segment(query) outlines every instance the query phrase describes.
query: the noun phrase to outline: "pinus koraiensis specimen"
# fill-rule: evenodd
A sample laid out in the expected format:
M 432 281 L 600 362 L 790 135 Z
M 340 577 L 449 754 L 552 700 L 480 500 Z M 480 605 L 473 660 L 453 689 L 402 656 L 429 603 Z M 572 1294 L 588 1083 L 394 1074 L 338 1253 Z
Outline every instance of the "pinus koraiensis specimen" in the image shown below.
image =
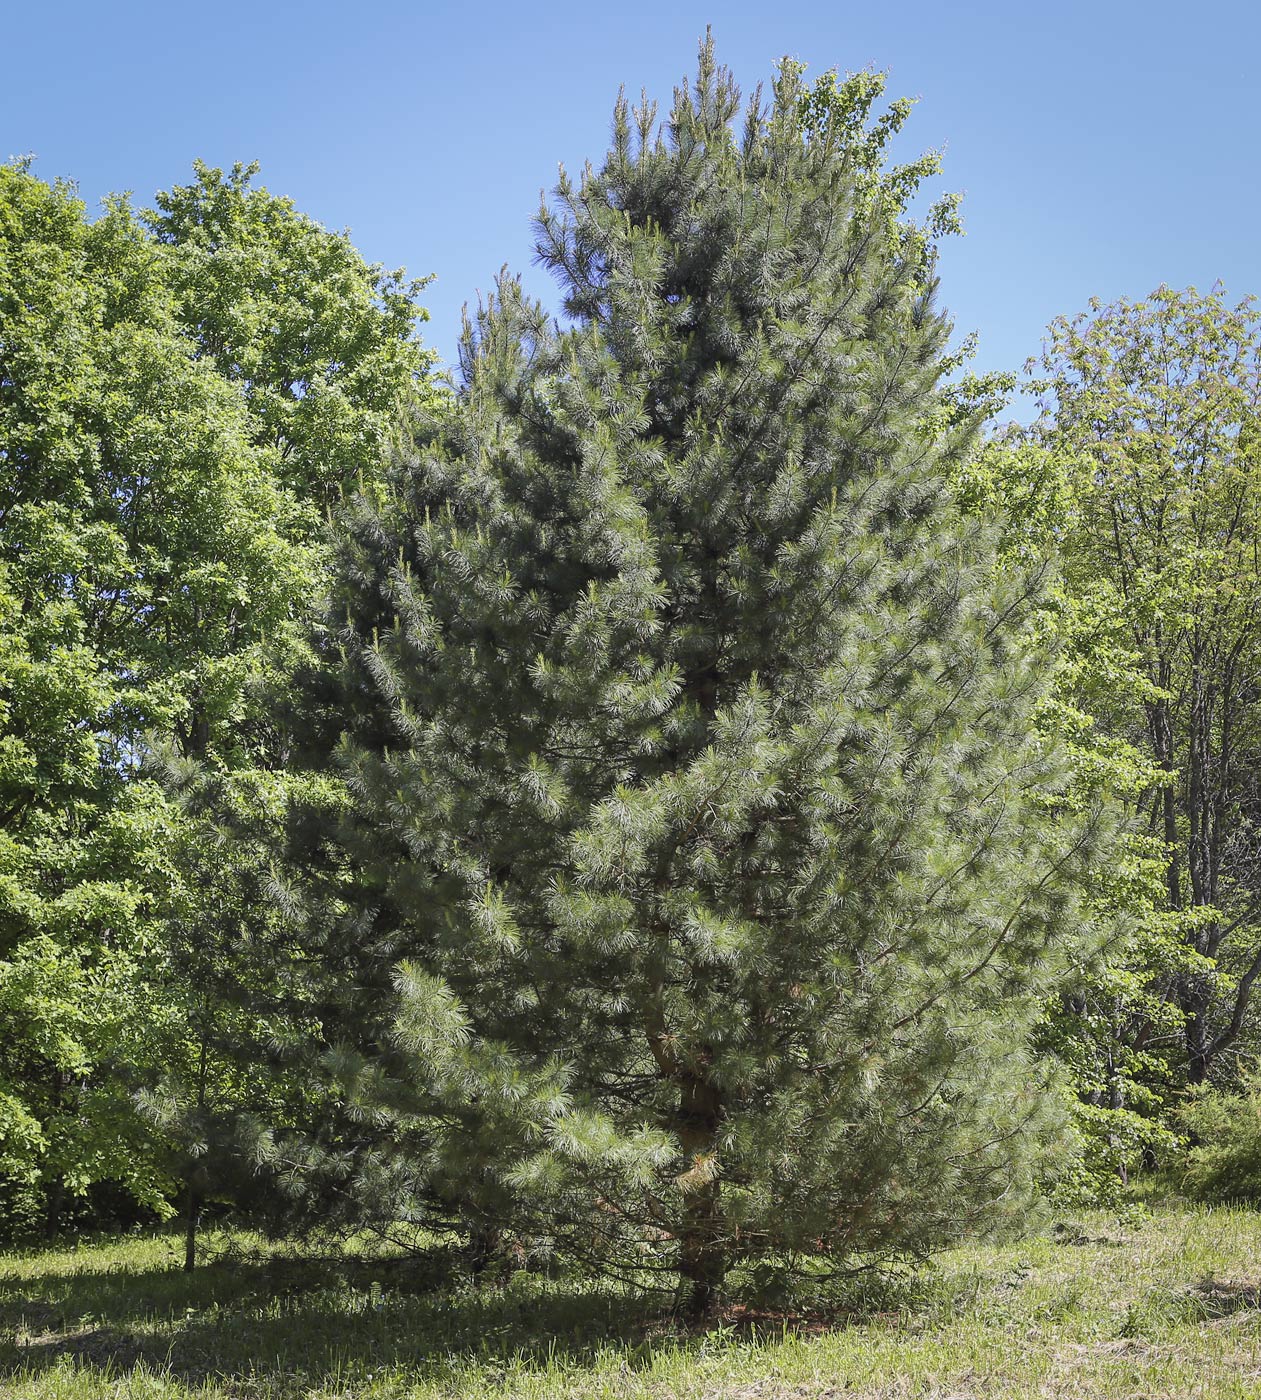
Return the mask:
M 873 189 L 843 125 L 806 127 L 800 69 L 784 65 L 768 109 L 754 99 L 738 132 L 739 95 L 705 46 L 695 83 L 680 90 L 661 136 L 651 109 L 617 108 L 613 150 L 539 216 L 539 257 L 559 275 L 572 328 L 560 331 L 506 279 L 466 332 L 458 405 L 427 424 L 384 495 L 358 501 L 345 519 L 329 640 L 352 813 L 340 836 L 362 892 L 344 919 L 366 960 L 356 985 L 381 985 L 384 959 L 395 959 L 396 1019 L 388 1043 L 377 1020 L 335 1059 L 354 1103 L 383 1116 L 416 1181 L 490 1230 L 501 1225 L 616 1269 L 677 1271 L 703 1311 L 737 1262 L 867 1258 L 929 1250 L 1022 1193 L 1043 1097 L 1025 1051 L 1027 1023 L 1050 976 L 1082 936 L 1078 890 L 1096 829 L 1062 810 L 1058 760 L 1030 737 L 1046 664 L 1026 639 L 1041 580 L 995 566 L 990 536 L 957 513 L 942 484 L 968 433 L 942 433 L 939 391 L 948 327 L 931 300 L 931 259 Z

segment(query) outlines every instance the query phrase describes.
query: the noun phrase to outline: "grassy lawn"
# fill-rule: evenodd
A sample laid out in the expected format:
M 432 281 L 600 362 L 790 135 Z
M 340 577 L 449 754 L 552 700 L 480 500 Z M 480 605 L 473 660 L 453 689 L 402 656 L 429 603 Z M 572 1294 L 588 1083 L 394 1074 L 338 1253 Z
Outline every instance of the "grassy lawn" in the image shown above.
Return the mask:
M 1166 1207 L 1136 1226 L 1093 1215 L 1011 1245 L 961 1250 L 946 1256 L 912 1287 L 855 1302 L 849 1316 L 790 1330 L 723 1325 L 701 1335 L 678 1328 L 656 1307 L 630 1301 L 614 1290 L 519 1276 L 504 1287 L 475 1291 L 450 1287 L 397 1260 L 362 1258 L 338 1266 L 241 1250 L 184 1276 L 173 1237 L 139 1238 L 67 1250 L 0 1257 L 0 1394 L 42 1400 L 267 1398 L 493 1396 L 734 1397 L 744 1400 L 868 1397 L 1114 1397 L 1118 1400 L 1261 1396 L 1261 1213 Z

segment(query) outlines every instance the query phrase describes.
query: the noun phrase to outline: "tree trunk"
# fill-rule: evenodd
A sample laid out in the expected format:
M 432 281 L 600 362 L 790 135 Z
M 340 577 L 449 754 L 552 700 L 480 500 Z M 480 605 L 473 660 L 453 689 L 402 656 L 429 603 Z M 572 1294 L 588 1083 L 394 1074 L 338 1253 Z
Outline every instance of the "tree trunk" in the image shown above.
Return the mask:
M 1202 835 L 1204 794 L 1206 789 L 1203 701 L 1197 681 L 1192 703 L 1184 808 L 1190 834 L 1185 852 L 1190 890 L 1190 904 L 1194 909 L 1203 903 L 1205 876 Z M 1194 1085 L 1207 1081 L 1212 1051 L 1207 1019 L 1211 994 L 1202 973 L 1194 972 L 1178 976 L 1175 986 L 1177 1003 L 1185 1018 L 1185 1043 L 1188 1081 Z M 1172 782 L 1164 787 L 1161 797 L 1167 860 L 1167 880 L 1170 912 L 1182 911 L 1186 903 L 1182 883 L 1182 854 L 1178 823 L 1178 795 Z M 1159 764 L 1169 775 L 1178 773 L 1172 721 L 1167 701 L 1161 700 L 1150 708 L 1149 717 L 1153 747 Z M 1211 955 L 1204 929 L 1196 929 L 1188 938 L 1191 947 L 1201 954 Z M 1162 680 L 1167 686 L 1169 678 L 1162 674 Z
M 185 1225 L 185 1240 L 184 1271 L 191 1272 L 195 1269 L 201 1197 L 197 1182 L 198 1169 L 196 1161 L 189 1159 L 186 1175 Z M 197 1114 L 199 1125 L 203 1117 L 206 1103 L 208 1062 L 207 1031 L 202 1029 L 198 1074 Z
M 1205 998 L 1203 990 L 1192 989 L 1183 1007 L 1189 1012 L 1186 1027 L 1186 1040 L 1188 1056 L 1188 1082 L 1193 1085 L 1204 1084 L 1208 1079 L 1211 1057 L 1211 1051 L 1204 1005 Z
M 1125 1107 L 1125 1091 L 1123 1082 L 1117 1070 L 1113 1052 L 1110 1047 L 1107 1056 L 1107 1074 L 1109 1086 L 1108 1107 L 1113 1112 L 1121 1112 Z M 1110 1137 L 1110 1146 L 1116 1154 L 1116 1171 L 1119 1179 L 1123 1186 L 1127 1186 L 1129 1182 L 1128 1170 L 1124 1155 L 1123 1145 L 1117 1134 L 1113 1133 Z
M 699 1320 L 712 1314 L 720 1301 L 728 1263 L 726 1255 L 720 1200 L 720 1180 L 714 1168 L 722 1100 L 717 1087 L 704 1078 L 689 1075 L 683 1082 L 680 1093 L 680 1142 L 690 1164 L 686 1173 L 696 1172 L 699 1179 L 686 1185 L 684 1220 L 680 1240 L 679 1271 L 687 1289 L 688 1315 Z
M 47 1241 L 54 1242 L 60 1234 L 61 1212 L 65 1192 L 63 1178 L 58 1175 L 53 1178 L 48 1189 L 45 1205 L 45 1236 Z
M 45 1200 L 45 1236 L 48 1241 L 54 1241 L 60 1233 L 61 1215 L 65 1192 L 63 1175 L 58 1171 L 49 1184 Z M 62 1108 L 65 1084 L 65 1076 L 58 1068 L 52 1072 L 50 1102 L 53 1116 Z
M 481 1279 L 493 1263 L 499 1251 L 501 1239 L 501 1232 L 488 1222 L 478 1222 L 469 1226 L 469 1235 L 464 1251 L 464 1261 L 473 1279 Z
M 187 1182 L 185 1209 L 185 1248 L 183 1270 L 191 1273 L 195 1268 L 200 1205 L 200 1197 L 194 1182 L 194 1169 L 190 1167 Z

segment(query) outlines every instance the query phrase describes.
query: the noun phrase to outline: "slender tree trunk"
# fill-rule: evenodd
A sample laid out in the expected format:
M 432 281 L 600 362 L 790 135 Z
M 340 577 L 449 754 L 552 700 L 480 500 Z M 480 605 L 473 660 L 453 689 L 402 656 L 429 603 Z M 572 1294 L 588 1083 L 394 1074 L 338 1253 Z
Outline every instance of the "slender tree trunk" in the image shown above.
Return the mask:
M 1170 911 L 1182 909 L 1182 893 L 1180 847 L 1177 817 L 1177 795 L 1173 782 L 1167 782 L 1160 791 L 1160 804 L 1167 863 L 1167 885 Z M 1150 707 L 1149 726 L 1154 751 L 1160 768 L 1173 778 L 1177 773 L 1171 722 L 1167 700 L 1160 700 Z
M 1192 907 L 1198 907 L 1203 880 L 1201 833 L 1201 805 L 1204 788 L 1204 746 L 1200 739 L 1203 727 L 1202 698 L 1198 692 L 1192 698 L 1191 732 L 1184 803 L 1189 832 L 1186 855 Z M 1178 975 L 1175 988 L 1177 1004 L 1185 1019 L 1184 1031 L 1188 1080 L 1193 1085 L 1207 1080 L 1211 1050 L 1207 1016 L 1210 993 L 1202 973 L 1192 972 Z M 1167 857 L 1167 886 L 1171 913 L 1185 908 L 1178 816 L 1179 800 L 1173 782 L 1162 788 L 1161 801 Z M 1161 768 L 1169 774 L 1177 774 L 1172 722 L 1167 701 L 1161 700 L 1150 708 L 1149 721 L 1153 748 Z M 1197 929 L 1188 940 L 1197 952 L 1205 953 L 1204 933 Z M 1162 682 L 1167 686 L 1169 676 L 1162 674 Z
M 64 1179 L 58 1174 L 52 1181 L 49 1186 L 45 1203 L 45 1237 L 50 1242 L 55 1241 L 60 1232 L 61 1211 L 64 1199 Z
M 1203 992 L 1197 992 L 1193 989 L 1189 999 L 1190 1003 L 1186 1028 L 1186 1041 L 1188 1057 L 1188 1081 L 1195 1086 L 1207 1082 L 1211 1061 L 1211 1051 L 1207 1021 L 1203 1004 L 1206 998 Z
M 1211 832 L 1210 792 L 1211 776 L 1211 692 L 1203 672 L 1201 645 L 1198 640 L 1192 644 L 1188 744 L 1186 762 L 1186 810 L 1188 835 L 1187 864 L 1192 906 L 1198 908 L 1210 903 L 1210 872 L 1209 847 Z
M 1213 702 L 1212 687 L 1205 674 L 1201 641 L 1197 638 L 1192 643 L 1188 740 L 1185 781 L 1185 814 L 1187 825 L 1186 871 L 1190 889 L 1189 906 L 1197 911 L 1211 905 L 1216 881 L 1213 866 L 1212 803 L 1213 799 L 1211 735 Z M 1215 1049 L 1209 1021 L 1212 1003 L 1212 984 L 1203 973 L 1193 972 L 1181 978 L 1180 1003 L 1184 1015 L 1188 1081 L 1195 1086 L 1207 1082 Z M 1190 937 L 1198 954 L 1212 959 L 1217 954 L 1220 937 L 1216 925 L 1198 923 Z
M 1110 1046 L 1107 1056 L 1108 1106 L 1113 1113 L 1122 1111 L 1125 1107 L 1125 1094 L 1124 1085 L 1117 1068 L 1114 1053 Z M 1117 1135 L 1113 1134 L 1110 1140 L 1110 1145 L 1116 1153 L 1116 1171 L 1122 1185 L 1129 1185 L 1128 1169 L 1121 1142 Z
M 61 1214 L 64 1198 L 64 1177 L 59 1173 L 50 1181 L 45 1200 L 45 1235 L 48 1241 L 54 1241 L 60 1232 Z M 56 1069 L 52 1072 L 50 1100 L 54 1116 L 63 1105 L 65 1085 L 65 1076 L 61 1070 Z
M 193 1169 L 190 1168 L 187 1181 L 185 1209 L 185 1246 L 183 1270 L 191 1273 L 195 1268 L 200 1206 L 200 1196 L 196 1188 L 193 1177 Z
M 195 1269 L 201 1201 L 201 1193 L 198 1187 L 197 1163 L 190 1158 L 186 1173 L 184 1271 L 191 1272 Z M 208 1046 L 206 1033 L 204 1029 L 201 1038 L 198 1078 L 197 1107 L 199 1121 L 204 1113 L 206 1099 Z

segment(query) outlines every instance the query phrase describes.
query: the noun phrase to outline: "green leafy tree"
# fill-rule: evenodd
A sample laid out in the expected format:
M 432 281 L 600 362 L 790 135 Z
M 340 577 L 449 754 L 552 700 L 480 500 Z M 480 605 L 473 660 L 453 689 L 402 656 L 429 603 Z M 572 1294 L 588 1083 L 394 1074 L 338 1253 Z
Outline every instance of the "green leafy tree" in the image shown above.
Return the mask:
M 0 598 L 6 620 L 0 679 L 5 827 L 1 853 L 0 1002 L 5 1011 L 3 1136 L 12 1171 L 48 1180 L 54 1206 L 61 1191 L 113 1178 L 156 1205 L 164 1186 L 162 1173 L 113 1066 L 143 1060 L 171 1007 L 154 993 L 161 966 L 160 902 L 173 877 L 170 812 L 161 790 L 138 771 L 146 730 L 185 733 L 194 707 L 208 727 L 230 728 L 251 643 L 282 616 L 304 574 L 277 526 L 285 504 L 249 439 L 241 396 L 198 359 L 175 319 L 154 251 L 126 205 L 117 201 L 93 224 L 68 186 L 49 186 L 20 166 L 0 169 L 0 445 L 5 467 L 0 484 Z
M 235 165 L 229 173 L 194 162 L 195 181 L 157 194 L 156 207 L 145 215 L 146 225 L 171 254 L 164 264 L 181 323 L 223 378 L 240 386 L 247 402 L 252 439 L 276 454 L 278 475 L 305 508 L 315 507 L 317 519 L 360 472 L 376 472 L 400 415 L 415 394 L 430 393 L 428 373 L 433 357 L 416 342 L 415 330 L 427 315 L 415 300 L 426 281 L 366 263 L 346 234 L 325 229 L 288 200 L 252 183 L 258 165 Z
M 1094 916 L 1108 934 L 1092 959 L 1069 967 L 1065 985 L 1052 994 L 1034 1042 L 1061 1062 L 1081 1151 L 1057 1168 L 1056 1192 L 1092 1201 L 1111 1198 L 1140 1164 L 1176 1144 L 1172 1121 L 1182 1017 L 1167 995 L 1171 980 L 1188 961 L 1179 918 L 1165 906 L 1165 846 L 1140 820 L 1143 806 L 1167 779 L 1149 754 L 1134 741 L 1134 708 L 1150 690 L 1120 598 L 1083 555 L 1079 530 L 1084 480 L 1076 464 L 1056 458 L 1018 432 L 995 435 L 964 461 L 953 485 L 964 510 L 1000 524 L 1004 535 L 997 568 L 1022 567 L 1053 552 L 1060 573 L 1030 623 L 1033 634 L 1057 639 L 1050 689 L 1034 717 L 1037 729 L 1064 747 L 1072 768 L 1071 800 L 1080 805 L 1105 800 L 1129 816 L 1106 867 L 1097 872 L 1090 898 Z
M 276 761 L 271 728 L 248 680 L 278 669 L 321 576 L 325 508 L 352 452 L 370 469 L 386 416 L 424 381 L 429 359 L 416 343 L 411 289 L 364 263 L 349 245 L 235 173 L 229 182 L 200 167 L 196 187 L 171 192 L 149 229 L 121 199 L 92 222 L 69 185 L 48 185 L 22 165 L 0 168 L 0 808 L 0 1016 L 0 1153 L 7 1175 L 46 1197 L 52 1217 L 61 1194 L 112 1180 L 160 1210 L 172 1186 L 172 1143 L 138 1112 L 135 1091 L 163 1067 L 171 1078 L 195 1081 L 217 1046 L 209 1004 L 232 959 L 231 920 L 243 912 L 187 863 L 205 836 L 155 779 L 154 746 L 232 769 Z M 211 978 L 203 950 L 214 945 L 220 962 Z
M 1045 586 L 1046 564 L 995 570 L 996 533 L 959 513 L 948 485 L 972 432 L 942 425 L 947 330 L 922 259 L 867 177 L 870 159 L 846 122 L 802 123 L 811 98 L 797 65 L 782 66 L 769 106 L 756 96 L 739 124 L 740 96 L 705 44 L 695 84 L 679 91 L 662 134 L 653 107 L 616 107 L 613 150 L 539 213 L 539 256 L 559 276 L 572 328 L 561 331 L 506 278 L 467 330 L 457 409 L 417 421 L 417 450 L 345 514 L 324 654 L 329 671 L 312 678 L 310 756 L 342 777 L 349 807 L 331 827 L 326 807 L 293 814 L 307 868 L 308 955 L 346 969 L 325 1006 L 339 1043 L 328 1061 L 361 1119 L 378 1122 L 376 1166 L 415 1217 L 460 1218 L 483 1241 L 502 1227 L 615 1269 L 680 1274 L 698 1311 L 714 1305 L 731 1266 L 756 1260 L 791 1270 L 813 1256 L 835 1266 L 928 1250 L 1022 1199 L 1048 1099 L 1027 1038 L 1045 986 L 1090 933 L 1079 892 L 1103 828 L 1069 801 L 1067 765 L 1032 725 L 1048 669 L 1026 626 Z
M 1071 508 L 1059 526 L 1077 607 L 1104 619 L 1130 660 L 1124 672 L 1095 676 L 1095 699 L 1086 703 L 1114 743 L 1131 745 L 1155 771 L 1138 798 L 1138 810 L 1161 854 L 1164 887 L 1158 910 L 1166 951 L 1150 968 L 1151 1010 L 1138 1014 L 1129 1037 L 1138 1050 L 1168 1032 L 1168 1007 L 1184 1024 L 1186 1077 L 1199 1084 L 1245 1033 L 1254 983 L 1261 970 L 1261 879 L 1254 772 L 1261 736 L 1261 588 L 1257 542 L 1261 537 L 1261 321 L 1249 301 L 1232 307 L 1218 289 L 1206 295 L 1160 288 L 1143 302 L 1092 303 L 1090 313 L 1054 322 L 1038 371 L 1043 413 L 1027 437 L 1049 467 L 1071 482 Z
M 1256 1062 L 1248 1059 L 1240 1064 L 1236 1085 L 1230 1090 L 1202 1084 L 1182 1108 L 1180 1120 L 1195 1144 L 1188 1155 L 1183 1183 L 1189 1194 L 1212 1203 L 1261 1201 L 1261 1087 Z

